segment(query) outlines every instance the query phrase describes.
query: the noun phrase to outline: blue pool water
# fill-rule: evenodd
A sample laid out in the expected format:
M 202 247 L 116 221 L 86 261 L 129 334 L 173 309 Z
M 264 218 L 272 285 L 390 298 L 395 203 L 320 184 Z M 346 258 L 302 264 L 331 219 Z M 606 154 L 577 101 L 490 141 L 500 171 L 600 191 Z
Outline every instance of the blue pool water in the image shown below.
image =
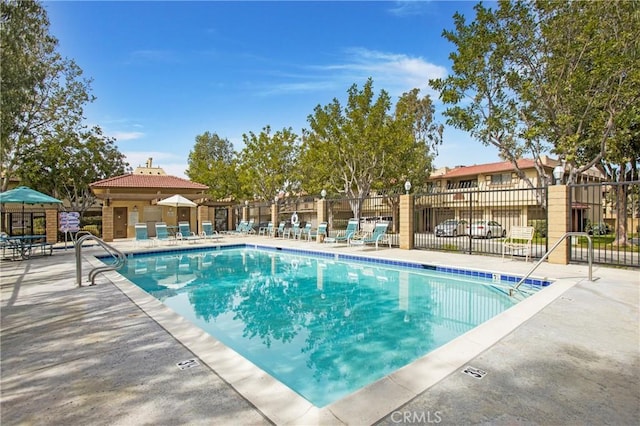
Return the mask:
M 517 302 L 496 285 L 496 275 L 457 270 L 446 272 L 434 271 L 427 267 L 407 267 L 318 256 L 274 249 L 264 250 L 243 247 L 134 255 L 120 272 L 131 281 L 173 310 L 245 357 L 318 407 L 323 407 L 408 364 L 509 308 Z M 498 277 L 505 281 L 512 281 L 518 277 Z

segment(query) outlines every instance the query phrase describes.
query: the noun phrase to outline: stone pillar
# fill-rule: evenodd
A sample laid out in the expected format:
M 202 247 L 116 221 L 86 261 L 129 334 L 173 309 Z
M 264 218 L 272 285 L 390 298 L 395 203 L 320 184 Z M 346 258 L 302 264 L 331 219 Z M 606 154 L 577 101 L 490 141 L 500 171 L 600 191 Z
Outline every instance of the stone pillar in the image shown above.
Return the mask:
M 102 239 L 106 242 L 112 242 L 114 239 L 114 222 L 113 207 L 109 206 L 104 206 L 103 204 L 102 211 Z
M 278 215 L 278 207 L 277 203 L 273 203 L 271 206 L 271 220 L 275 229 L 279 226 Z
M 570 217 L 569 194 L 569 188 L 565 185 L 554 185 L 548 187 L 548 205 L 547 236 L 549 250 L 565 233 L 570 231 Z M 568 264 L 570 256 L 570 238 L 567 238 L 549 254 L 548 262 L 558 264 Z
M 399 231 L 399 246 L 401 249 L 412 250 L 414 247 L 414 194 L 409 194 L 407 195 L 400 195 L 399 212 L 399 220 L 400 224 Z
M 46 242 L 52 244 L 57 243 L 58 237 L 58 209 L 45 209 L 45 217 L 46 227 L 45 231 L 46 235 Z
M 327 200 L 325 199 L 321 199 L 317 200 L 317 218 L 318 224 L 322 223 L 323 222 L 328 222 L 327 213 Z
M 248 222 L 250 217 L 250 207 L 246 205 L 242 208 L 242 220 L 246 222 Z
M 200 205 L 197 207 L 196 216 L 196 220 L 198 228 L 197 232 L 199 234 L 203 231 L 202 224 L 203 221 L 210 221 L 209 216 L 209 207 Z

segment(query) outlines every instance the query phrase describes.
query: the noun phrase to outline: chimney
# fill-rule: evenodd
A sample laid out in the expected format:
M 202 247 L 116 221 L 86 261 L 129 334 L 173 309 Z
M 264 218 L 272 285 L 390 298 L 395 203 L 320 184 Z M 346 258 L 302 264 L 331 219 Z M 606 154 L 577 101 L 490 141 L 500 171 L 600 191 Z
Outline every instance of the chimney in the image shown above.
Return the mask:
M 152 157 L 149 157 L 147 161 L 146 166 L 147 168 L 151 168 L 152 166 Z

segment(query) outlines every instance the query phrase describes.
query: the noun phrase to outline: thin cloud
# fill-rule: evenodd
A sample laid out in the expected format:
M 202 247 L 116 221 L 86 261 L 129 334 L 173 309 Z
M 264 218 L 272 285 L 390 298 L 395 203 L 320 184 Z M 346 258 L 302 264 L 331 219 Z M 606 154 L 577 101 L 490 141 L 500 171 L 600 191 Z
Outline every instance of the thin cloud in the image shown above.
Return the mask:
M 306 73 L 299 74 L 298 81 L 274 84 L 261 91 L 260 95 L 295 94 L 328 91 L 345 88 L 355 83 L 360 83 L 371 77 L 376 87 L 384 89 L 392 95 L 397 96 L 414 88 L 418 88 L 432 95 L 431 90 L 427 84 L 430 79 L 447 77 L 447 69 L 443 66 L 433 64 L 420 57 L 413 57 L 406 54 L 383 52 L 361 48 L 346 49 L 343 62 L 320 66 L 305 67 Z M 289 74 L 289 79 L 296 79 L 295 75 Z
M 431 2 L 427 1 L 418 1 L 414 0 L 412 1 L 396 1 L 392 3 L 394 6 L 388 9 L 389 13 L 395 16 L 401 17 L 408 16 L 421 15 L 427 12 L 426 7 Z
M 146 135 L 142 132 L 127 132 L 118 131 L 108 134 L 112 137 L 119 141 L 123 141 L 139 139 L 145 136 Z

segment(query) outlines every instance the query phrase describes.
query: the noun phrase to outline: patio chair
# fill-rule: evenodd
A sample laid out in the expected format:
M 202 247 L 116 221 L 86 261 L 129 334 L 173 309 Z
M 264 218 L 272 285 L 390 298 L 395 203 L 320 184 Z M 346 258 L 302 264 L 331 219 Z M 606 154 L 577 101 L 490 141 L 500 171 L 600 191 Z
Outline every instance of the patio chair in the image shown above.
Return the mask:
M 520 253 L 525 256 L 525 262 L 528 262 L 532 251 L 532 240 L 535 233 L 535 228 L 532 226 L 512 226 L 509 233 L 503 242 L 502 258 L 504 261 L 505 254 L 510 254 L 512 259 L 516 253 Z
M 154 245 L 154 241 L 148 236 L 147 225 L 146 223 L 136 223 L 134 227 L 135 229 L 135 247 L 145 243 L 148 248 Z
M 286 222 L 285 221 L 281 221 L 279 224 L 279 225 L 274 234 L 274 237 L 284 237 L 285 231 Z
M 340 243 L 349 243 L 350 240 L 357 231 L 359 223 L 358 219 L 353 218 L 348 220 L 347 228 L 343 231 L 339 231 L 337 235 L 333 237 L 333 242 Z
M 323 222 L 318 225 L 318 228 L 315 230 L 310 230 L 308 236 L 308 240 L 311 241 L 312 239 L 316 239 L 318 241 L 326 241 L 327 239 L 327 229 L 328 225 L 327 222 Z
M 166 223 L 162 222 L 156 222 L 155 226 L 156 230 L 156 241 L 160 243 L 161 242 L 165 242 L 171 245 L 177 243 L 175 236 L 170 235 Z
M 363 247 L 369 244 L 375 244 L 376 250 L 378 249 L 379 244 L 387 243 L 391 249 L 391 241 L 387 233 L 388 226 L 388 222 L 376 222 L 373 232 L 371 234 L 367 233 L 361 233 L 353 235 L 349 242 L 350 245 L 359 245 Z
M 300 229 L 299 238 L 300 240 L 305 239 L 307 239 L 309 242 L 310 237 L 309 237 L 312 230 L 312 226 L 311 223 L 306 223 L 304 227 Z
M 270 221 L 266 227 L 263 227 L 265 226 L 259 228 L 258 235 L 262 235 L 269 236 L 273 233 L 273 222 Z
M 203 221 L 202 224 L 202 229 L 203 229 L 200 235 L 203 239 L 217 240 L 222 238 L 222 237 L 214 228 L 213 230 L 213 225 L 211 221 Z
M 285 228 L 284 235 L 288 237 L 289 238 L 293 238 L 295 239 L 297 234 L 299 230 L 299 223 L 293 223 L 291 227 L 287 228 Z
M 191 242 L 193 243 L 201 241 L 201 237 L 194 232 L 191 231 L 189 222 L 178 222 L 178 232 L 176 235 L 176 239 L 178 240 Z

